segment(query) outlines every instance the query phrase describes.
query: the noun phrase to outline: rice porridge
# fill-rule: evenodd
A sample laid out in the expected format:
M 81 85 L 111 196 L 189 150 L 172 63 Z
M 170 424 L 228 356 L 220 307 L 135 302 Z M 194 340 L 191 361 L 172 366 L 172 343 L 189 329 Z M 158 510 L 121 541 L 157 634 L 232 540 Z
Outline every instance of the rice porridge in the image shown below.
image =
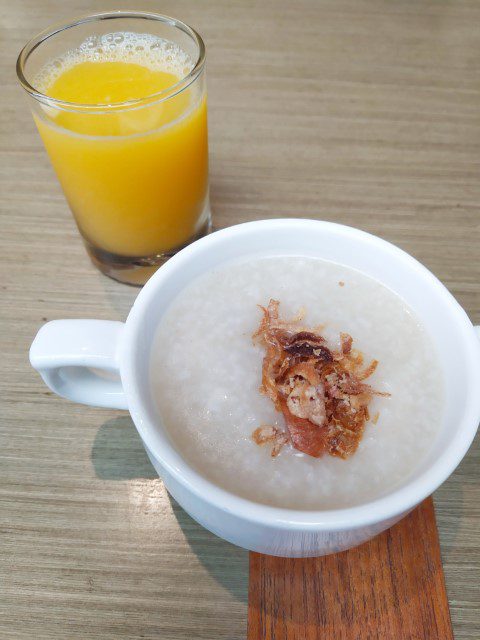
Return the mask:
M 175 447 L 193 468 L 220 487 L 253 501 L 280 507 L 302 509 L 327 509 L 354 506 L 383 495 L 407 479 L 422 463 L 433 444 L 442 421 L 443 403 L 443 378 L 432 343 L 419 321 L 401 298 L 378 282 L 355 270 L 316 258 L 290 257 L 268 257 L 226 264 L 197 278 L 178 294 L 159 324 L 151 358 L 151 386 L 158 412 Z M 340 349 L 340 333 L 351 334 L 355 348 L 365 354 L 365 360 L 378 359 L 378 366 L 367 382 L 373 388 L 390 395 L 372 396 L 364 432 L 355 452 L 346 459 L 325 455 L 314 457 L 300 452 L 288 442 L 274 458 L 269 447 L 256 445 L 251 434 L 263 424 L 285 432 L 285 419 L 266 395 L 260 393 L 264 349 L 251 339 L 262 318 L 261 304 L 266 307 L 272 298 L 280 301 L 282 317 L 292 318 L 302 307 L 305 311 L 305 323 L 311 326 L 321 325 L 322 334 L 331 349 Z

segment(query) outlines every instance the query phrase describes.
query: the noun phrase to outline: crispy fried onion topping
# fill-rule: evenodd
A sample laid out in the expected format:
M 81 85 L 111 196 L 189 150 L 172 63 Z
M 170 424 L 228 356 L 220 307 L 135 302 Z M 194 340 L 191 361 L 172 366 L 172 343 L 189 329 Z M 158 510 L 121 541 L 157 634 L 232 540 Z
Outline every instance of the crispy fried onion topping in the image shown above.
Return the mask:
M 262 425 L 253 432 L 252 437 L 258 445 L 272 445 L 271 456 L 276 457 L 284 445 L 289 442 L 298 450 L 314 457 L 321 457 L 325 453 L 345 459 L 356 451 L 366 424 L 370 417 L 368 407 L 374 395 L 386 396 L 390 394 L 377 391 L 364 382 L 376 369 L 379 361 L 373 360 L 365 367 L 363 355 L 352 347 L 353 339 L 349 334 L 340 333 L 340 347 L 338 351 L 330 349 L 318 329 L 310 329 L 302 326 L 302 314 L 290 321 L 282 320 L 279 316 L 279 301 L 271 299 L 267 308 L 261 307 L 263 315 L 260 325 L 252 338 L 265 348 L 260 391 L 269 397 L 285 418 L 286 432 L 274 426 Z

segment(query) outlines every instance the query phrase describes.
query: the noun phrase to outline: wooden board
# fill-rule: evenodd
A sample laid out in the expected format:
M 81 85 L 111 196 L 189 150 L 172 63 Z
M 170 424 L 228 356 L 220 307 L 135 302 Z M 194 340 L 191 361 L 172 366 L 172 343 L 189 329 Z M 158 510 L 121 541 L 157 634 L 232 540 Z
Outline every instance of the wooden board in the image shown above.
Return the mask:
M 440 549 L 432 499 L 430 497 L 398 524 L 369 542 L 349 551 L 325 557 L 302 559 L 287 559 L 250 553 L 248 640 L 452 640 L 453 636 L 440 553 Z

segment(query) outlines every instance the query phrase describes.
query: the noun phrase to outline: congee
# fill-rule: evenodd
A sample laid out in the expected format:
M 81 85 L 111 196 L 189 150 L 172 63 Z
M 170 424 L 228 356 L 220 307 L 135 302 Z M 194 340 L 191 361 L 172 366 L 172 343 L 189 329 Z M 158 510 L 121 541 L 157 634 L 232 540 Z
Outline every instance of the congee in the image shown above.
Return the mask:
M 175 448 L 196 471 L 226 490 L 256 502 L 279 507 L 310 510 L 349 507 L 380 497 L 405 481 L 419 467 L 433 445 L 443 417 L 443 379 L 433 343 L 415 314 L 397 294 L 359 271 L 321 259 L 302 257 L 267 257 L 225 264 L 195 279 L 176 296 L 159 323 L 151 358 L 151 388 L 158 414 Z

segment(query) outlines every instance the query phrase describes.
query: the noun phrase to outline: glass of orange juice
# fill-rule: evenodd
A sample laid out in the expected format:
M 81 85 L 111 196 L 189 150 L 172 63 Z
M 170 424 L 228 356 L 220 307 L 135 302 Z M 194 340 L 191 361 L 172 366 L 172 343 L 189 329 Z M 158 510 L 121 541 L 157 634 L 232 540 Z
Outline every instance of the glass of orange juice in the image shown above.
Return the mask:
M 209 231 L 211 222 L 208 189 L 208 154 L 205 70 L 205 48 L 201 37 L 191 28 L 178 20 L 154 13 L 119 11 L 86 16 L 48 29 L 31 40 L 20 53 L 17 63 L 18 78 L 30 97 L 34 119 L 92 261 L 104 273 L 118 280 L 132 284 L 143 284 L 160 264 L 186 244 Z

